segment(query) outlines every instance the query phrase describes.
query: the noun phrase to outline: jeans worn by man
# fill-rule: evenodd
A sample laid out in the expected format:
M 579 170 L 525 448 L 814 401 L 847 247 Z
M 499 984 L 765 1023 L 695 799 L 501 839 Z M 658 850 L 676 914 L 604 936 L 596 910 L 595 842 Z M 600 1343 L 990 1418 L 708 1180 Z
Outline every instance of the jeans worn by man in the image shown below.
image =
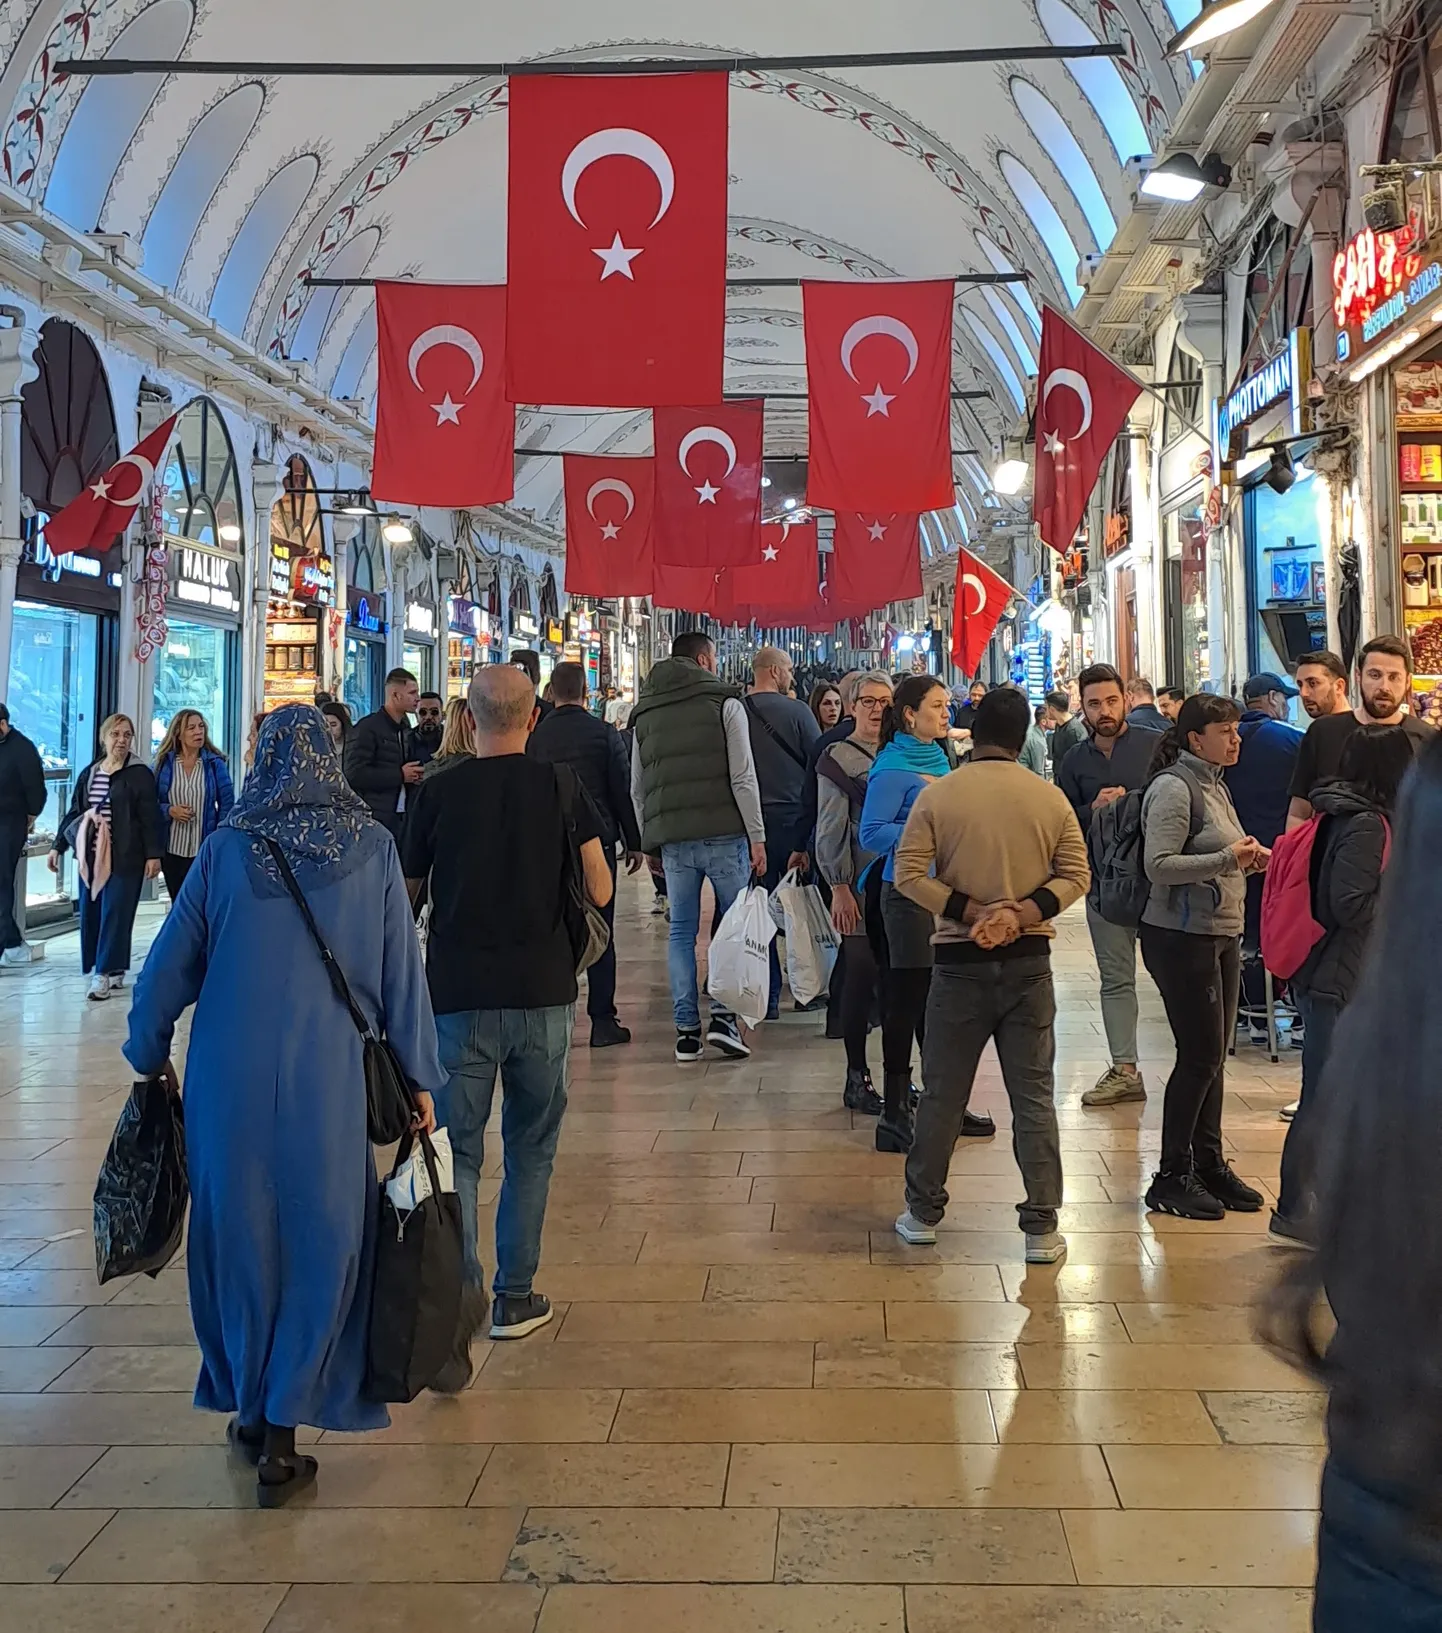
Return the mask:
M 1086 907 L 1087 923 L 1099 974 L 1101 1011 L 1112 1067 L 1130 1074 L 1136 1072 L 1138 1053 L 1138 1001 L 1136 985 L 1138 932 L 1136 927 L 1113 924 L 1106 920 L 1089 901 Z
M 697 954 L 703 881 L 712 884 L 717 923 L 750 882 L 751 862 L 747 841 L 738 837 L 674 842 L 663 845 L 661 853 L 670 911 L 668 966 L 674 1022 L 678 1035 L 699 1035 L 701 1030 Z M 729 1010 L 713 1001 L 710 1008 L 712 1041 L 729 1053 L 737 1023 Z

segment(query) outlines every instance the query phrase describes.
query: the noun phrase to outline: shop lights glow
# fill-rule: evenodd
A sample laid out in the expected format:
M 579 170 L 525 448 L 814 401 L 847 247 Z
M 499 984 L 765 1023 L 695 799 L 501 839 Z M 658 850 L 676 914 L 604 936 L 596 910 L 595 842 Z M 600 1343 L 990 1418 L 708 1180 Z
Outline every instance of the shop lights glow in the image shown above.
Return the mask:
M 218 531 L 219 538 L 224 542 L 230 544 L 239 544 L 243 537 L 242 527 L 235 523 L 224 523 L 219 526 Z
M 1024 460 L 1013 458 L 1003 460 L 997 467 L 993 474 L 992 481 L 995 493 L 1010 496 L 1017 495 L 1025 484 L 1028 473 L 1028 466 Z
M 398 515 L 392 515 L 384 523 L 381 530 L 384 541 L 394 546 L 413 543 L 415 535 L 409 522 Z
M 1167 47 L 1168 56 L 1191 51 L 1231 32 L 1258 16 L 1271 4 L 1273 0 L 1205 0 L 1196 18 L 1171 39 Z
M 1177 153 L 1160 162 L 1147 173 L 1139 189 L 1143 195 L 1168 202 L 1189 203 L 1196 199 L 1209 187 L 1224 189 L 1230 184 L 1231 171 L 1213 152 L 1200 160 L 1186 153 Z

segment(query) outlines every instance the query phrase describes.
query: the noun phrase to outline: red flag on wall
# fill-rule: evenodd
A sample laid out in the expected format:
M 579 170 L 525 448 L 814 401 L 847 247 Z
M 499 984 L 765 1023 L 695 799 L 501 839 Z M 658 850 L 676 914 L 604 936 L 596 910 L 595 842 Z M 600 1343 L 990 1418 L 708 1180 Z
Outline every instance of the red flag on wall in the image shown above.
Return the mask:
M 635 406 L 720 402 L 723 388 L 727 190 L 728 75 L 682 73 L 660 76 L 513 76 L 509 85 L 508 325 L 507 365 L 511 400 L 524 403 Z
M 126 528 L 145 497 L 164 458 L 178 415 L 172 415 L 45 524 L 44 537 L 49 550 L 56 556 L 74 553 L 104 554 Z
M 951 656 L 953 664 L 967 676 L 974 676 L 1008 601 L 1016 592 L 987 565 L 964 548 L 959 548 L 954 600 Z
M 445 507 L 461 507 L 508 501 L 514 494 L 515 409 L 505 396 L 506 290 L 504 286 L 433 285 L 391 281 L 377 284 L 378 378 L 372 493 L 381 501 Z
M 699 408 L 662 407 L 653 412 L 656 471 L 655 550 L 658 563 L 719 567 L 755 562 L 760 550 L 764 402 L 758 400 Z
M 1035 427 L 1034 517 L 1044 542 L 1064 555 L 1070 549 L 1102 464 L 1141 389 L 1138 381 L 1050 308 L 1044 308 Z
M 718 583 L 716 615 L 725 621 L 800 622 L 814 613 L 820 602 L 817 562 L 817 528 L 814 520 L 769 524 L 762 529 L 759 559 L 723 572 Z M 798 615 L 785 620 L 777 619 L 782 612 Z
M 892 602 L 919 597 L 922 593 L 919 516 L 913 512 L 888 514 L 837 512 L 827 582 L 828 598 L 838 605 L 870 611 Z
M 654 462 L 649 458 L 565 455 L 563 461 L 566 532 L 565 589 L 568 594 L 599 597 L 642 596 L 652 594 L 653 576 L 652 538 Z
M 948 507 L 956 501 L 950 451 L 950 399 L 954 284 L 949 281 L 914 283 L 811 282 L 803 283 L 805 342 L 809 388 L 809 502 L 838 510 L 922 511 Z

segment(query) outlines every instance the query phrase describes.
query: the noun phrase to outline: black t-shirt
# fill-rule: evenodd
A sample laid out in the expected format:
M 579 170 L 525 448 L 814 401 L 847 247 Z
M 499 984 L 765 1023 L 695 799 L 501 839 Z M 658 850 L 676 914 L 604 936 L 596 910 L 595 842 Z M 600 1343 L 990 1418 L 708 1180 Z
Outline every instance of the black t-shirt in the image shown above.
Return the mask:
M 1289 789 L 1289 797 L 1310 801 L 1312 791 L 1320 784 L 1338 777 L 1343 751 L 1354 732 L 1370 729 L 1357 719 L 1354 711 L 1350 710 L 1343 714 L 1325 716 L 1314 721 L 1303 737 Z M 1436 728 L 1408 713 L 1399 723 L 1410 738 L 1414 756 L 1438 735 Z
M 401 854 L 407 879 L 430 877 L 431 915 L 427 963 L 433 1008 L 439 1014 L 507 1008 L 537 1008 L 573 1004 L 577 996 L 574 956 L 563 914 L 567 881 L 568 815 L 577 848 L 600 834 L 594 808 L 577 780 L 562 770 L 560 776 L 571 791 L 571 812 L 563 811 L 556 767 L 518 755 L 470 760 L 420 784 L 408 817 Z

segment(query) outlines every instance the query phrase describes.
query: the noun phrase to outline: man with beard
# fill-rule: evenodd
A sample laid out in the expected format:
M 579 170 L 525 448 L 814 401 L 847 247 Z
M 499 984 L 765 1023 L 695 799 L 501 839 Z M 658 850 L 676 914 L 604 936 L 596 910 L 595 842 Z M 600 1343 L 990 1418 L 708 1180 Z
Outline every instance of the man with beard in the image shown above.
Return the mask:
M 1128 722 L 1127 698 L 1121 677 L 1111 665 L 1098 664 L 1083 670 L 1077 681 L 1089 738 L 1070 748 L 1057 776 L 1058 784 L 1073 806 L 1084 835 L 1088 833 L 1093 812 L 1145 784 L 1161 733 L 1142 724 Z M 1144 1083 L 1137 1064 L 1136 928 L 1112 924 L 1099 913 L 1098 885 L 1094 876 L 1087 900 L 1087 921 L 1101 980 L 1101 1005 L 1111 1063 L 1096 1085 L 1081 1096 L 1084 1106 L 1105 1106 L 1147 1098 Z
M 443 732 L 442 722 L 444 703 L 438 692 L 426 691 L 419 694 L 416 712 L 417 724 L 412 734 L 413 743 L 419 760 L 424 767 L 438 752 Z
M 1350 710 L 1347 688 L 1347 673 L 1342 660 L 1331 651 L 1317 651 L 1309 654 L 1299 661 L 1296 668 L 1296 680 L 1303 708 L 1312 720 L 1334 715 L 1347 714 Z
M 1381 635 L 1366 643 L 1357 657 L 1361 702 L 1354 710 L 1315 718 L 1304 737 L 1289 792 L 1288 831 L 1307 821 L 1313 813 L 1310 794 L 1320 784 L 1338 777 L 1344 747 L 1356 731 L 1385 726 L 1401 726 L 1410 738 L 1414 756 L 1438 735 L 1436 729 L 1409 712 L 1412 660 L 1409 646 L 1398 636 Z

